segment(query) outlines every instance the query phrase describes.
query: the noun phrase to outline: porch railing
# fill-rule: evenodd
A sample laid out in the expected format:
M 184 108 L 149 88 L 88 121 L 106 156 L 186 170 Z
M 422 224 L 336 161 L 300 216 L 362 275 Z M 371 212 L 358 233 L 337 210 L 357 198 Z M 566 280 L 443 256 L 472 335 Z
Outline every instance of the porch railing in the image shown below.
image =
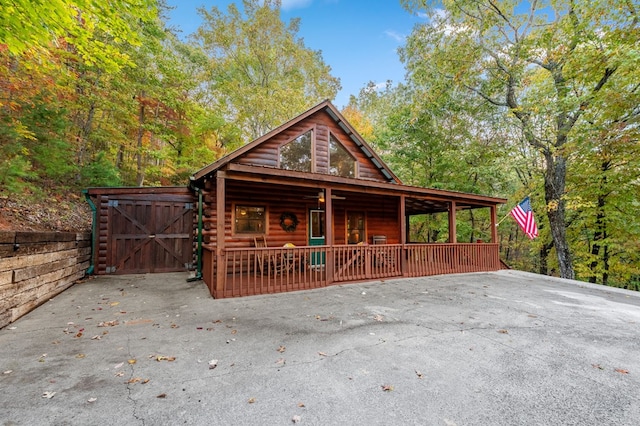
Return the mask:
M 490 243 L 467 244 L 463 243 L 453 244 L 413 244 L 405 246 L 407 260 L 406 265 L 406 276 L 413 277 L 458 273 L 493 271 L 500 269 L 499 250 L 498 244 Z
M 226 272 L 224 285 L 219 290 L 214 282 L 206 282 L 213 295 L 218 298 L 274 293 L 323 287 L 331 284 L 402 276 L 413 277 L 452 273 L 490 271 L 500 269 L 497 244 L 413 244 L 357 245 L 255 248 L 228 248 L 224 250 L 222 269 Z M 214 279 L 213 264 L 203 267 L 205 281 Z M 206 253 L 204 263 L 215 261 L 214 253 Z

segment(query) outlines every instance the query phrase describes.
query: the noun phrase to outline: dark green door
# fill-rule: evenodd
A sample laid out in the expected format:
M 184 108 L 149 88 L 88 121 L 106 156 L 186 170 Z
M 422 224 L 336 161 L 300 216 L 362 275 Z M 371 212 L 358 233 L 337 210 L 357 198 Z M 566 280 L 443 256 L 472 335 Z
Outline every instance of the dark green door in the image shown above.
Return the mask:
M 325 210 L 315 209 L 310 210 L 309 225 L 309 246 L 321 246 L 325 245 Z M 321 266 L 325 264 L 325 252 L 318 250 L 311 253 L 310 265 L 313 267 Z

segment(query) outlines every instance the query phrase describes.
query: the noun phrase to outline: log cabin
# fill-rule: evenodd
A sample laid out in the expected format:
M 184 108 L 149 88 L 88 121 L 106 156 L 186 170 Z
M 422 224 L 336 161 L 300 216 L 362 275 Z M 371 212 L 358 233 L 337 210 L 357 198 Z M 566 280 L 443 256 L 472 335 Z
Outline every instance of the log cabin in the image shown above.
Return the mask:
M 505 199 L 458 192 L 404 185 L 375 152 L 329 101 L 324 101 L 277 128 L 193 174 L 189 186 L 198 195 L 200 210 L 197 234 L 201 275 L 214 299 L 308 289 L 365 280 L 498 270 L 500 265 L 496 226 L 496 209 Z M 456 212 L 467 209 L 489 209 L 491 223 L 490 240 L 485 243 L 458 243 L 456 235 Z M 434 213 L 448 214 L 448 239 L 446 243 L 422 244 L 410 241 L 409 222 L 412 216 Z

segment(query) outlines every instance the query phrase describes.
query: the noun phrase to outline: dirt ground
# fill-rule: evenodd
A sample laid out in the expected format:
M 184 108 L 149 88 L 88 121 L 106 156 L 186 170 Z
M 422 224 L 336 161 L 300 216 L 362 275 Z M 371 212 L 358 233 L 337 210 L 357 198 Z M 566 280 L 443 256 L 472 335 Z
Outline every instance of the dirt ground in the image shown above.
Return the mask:
M 18 197 L 11 197 L 0 195 L 0 231 L 49 231 L 72 232 L 85 232 L 91 230 L 91 211 L 87 202 L 80 195 L 68 194 L 64 196 L 49 196 L 36 198 L 32 196 Z

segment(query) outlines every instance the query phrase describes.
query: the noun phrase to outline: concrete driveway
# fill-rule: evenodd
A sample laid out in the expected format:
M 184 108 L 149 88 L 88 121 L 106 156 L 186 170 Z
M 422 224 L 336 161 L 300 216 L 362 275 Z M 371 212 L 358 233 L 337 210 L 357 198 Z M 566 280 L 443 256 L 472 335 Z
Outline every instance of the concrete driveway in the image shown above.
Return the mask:
M 640 418 L 640 294 L 621 290 L 512 271 L 503 271 L 352 284 L 294 293 L 236 299 L 212 300 L 202 282 L 186 282 L 184 274 L 100 277 L 77 285 L 0 331 L 0 425 L 299 425 L 637 425 Z

